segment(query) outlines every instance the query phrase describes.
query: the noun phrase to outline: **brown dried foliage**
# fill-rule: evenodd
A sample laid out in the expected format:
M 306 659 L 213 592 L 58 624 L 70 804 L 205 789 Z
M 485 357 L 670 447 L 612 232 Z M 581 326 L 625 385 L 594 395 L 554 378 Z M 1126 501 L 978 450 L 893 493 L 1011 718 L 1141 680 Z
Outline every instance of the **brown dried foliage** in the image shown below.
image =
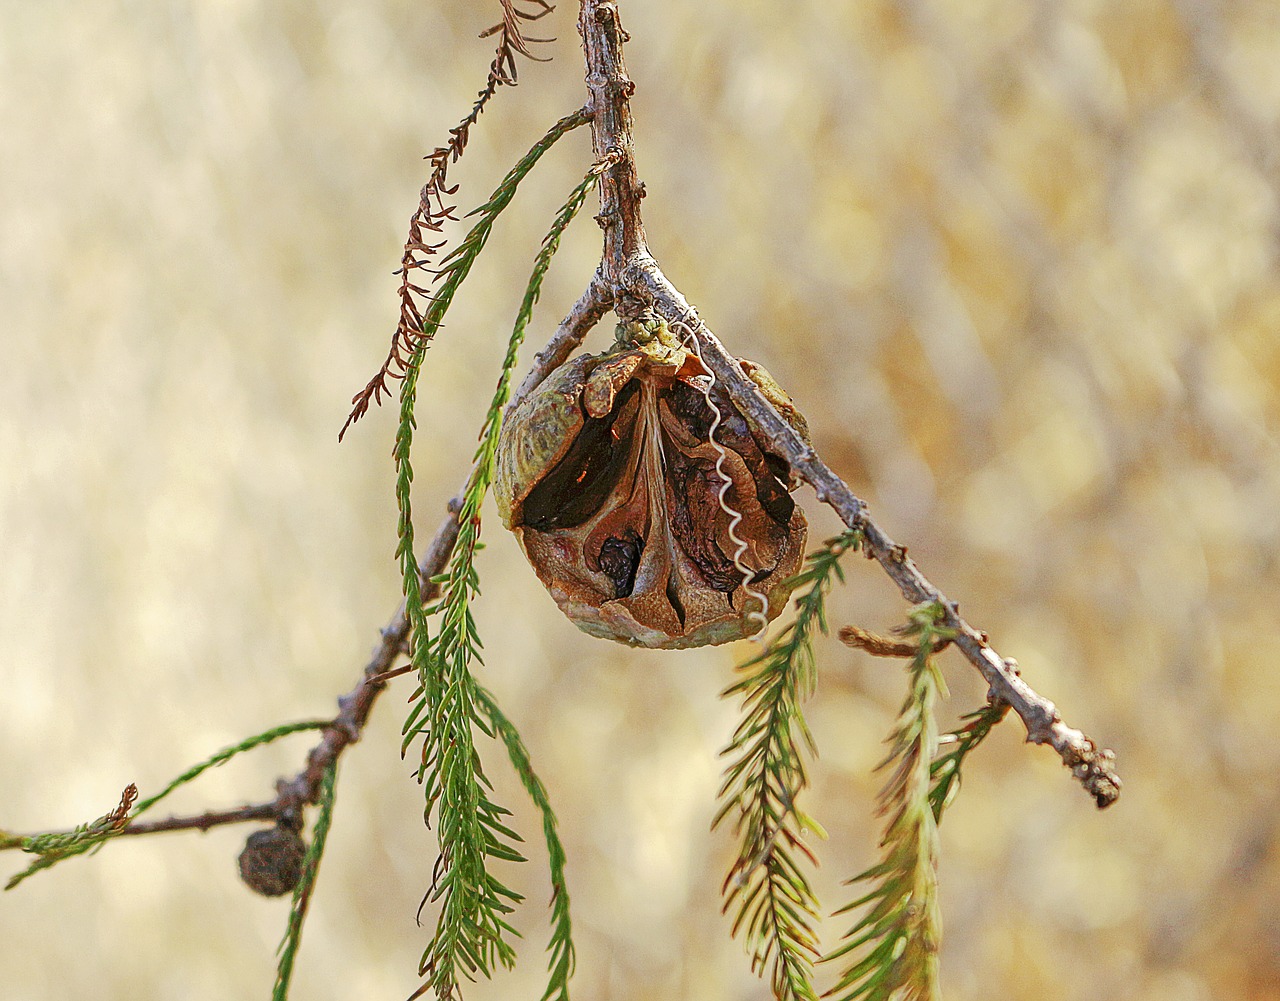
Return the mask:
M 105 825 L 113 829 L 121 829 L 126 825 L 129 813 L 137 799 L 139 794 L 136 784 L 130 783 L 123 791 L 118 806 L 104 818 Z
M 918 654 L 919 645 L 908 640 L 900 640 L 882 636 L 855 625 L 847 625 L 840 629 L 838 635 L 840 640 L 847 645 L 856 649 L 860 649 L 874 656 L 910 659 Z M 933 641 L 932 653 L 938 653 L 951 642 L 950 638 L 943 638 Z
M 430 234 L 440 234 L 446 221 L 457 220 L 452 199 L 459 186 L 448 184 L 448 166 L 460 159 L 467 146 L 470 131 L 499 87 L 518 83 L 517 55 L 543 62 L 534 55 L 530 45 L 552 40 L 525 36 L 523 29 L 525 22 L 536 21 L 555 9 L 547 0 L 501 0 L 503 20 L 480 33 L 480 38 L 498 35 L 498 43 L 484 86 L 479 92 L 470 112 L 450 131 L 448 141 L 425 158 L 431 163 L 431 173 L 420 191 L 419 203 L 412 216 L 399 270 L 400 314 L 388 354 L 378 371 L 352 399 L 352 409 L 339 434 L 340 442 L 350 426 L 366 413 L 371 404 L 381 404 L 383 395 L 389 395 L 388 380 L 402 379 L 410 358 L 422 340 L 424 302 L 431 300 L 430 286 L 435 277 L 423 281 L 416 279 L 416 271 L 436 275 L 431 263 L 448 241 L 442 237 L 432 244 Z

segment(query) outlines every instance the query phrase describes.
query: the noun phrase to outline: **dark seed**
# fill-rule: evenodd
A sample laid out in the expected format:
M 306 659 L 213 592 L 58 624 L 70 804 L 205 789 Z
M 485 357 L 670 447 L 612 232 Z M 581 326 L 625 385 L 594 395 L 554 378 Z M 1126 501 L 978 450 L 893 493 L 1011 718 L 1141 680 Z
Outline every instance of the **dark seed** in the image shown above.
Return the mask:
M 635 579 L 644 545 L 644 541 L 635 530 L 628 529 L 623 537 L 609 537 L 602 546 L 597 560 L 601 570 L 615 585 L 615 598 L 622 598 L 630 596 L 634 588 Z

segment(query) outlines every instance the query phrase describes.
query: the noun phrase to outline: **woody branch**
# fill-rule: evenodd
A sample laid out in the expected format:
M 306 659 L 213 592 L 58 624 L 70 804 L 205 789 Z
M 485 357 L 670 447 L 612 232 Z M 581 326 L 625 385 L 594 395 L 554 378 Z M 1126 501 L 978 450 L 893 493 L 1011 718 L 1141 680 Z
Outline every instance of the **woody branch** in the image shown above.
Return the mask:
M 588 287 L 536 359 L 509 404 L 513 406 L 569 357 L 609 307 L 625 317 L 650 309 L 670 322 L 683 321 L 698 340 L 702 357 L 728 391 L 736 406 L 767 434 L 775 451 L 815 490 L 818 500 L 831 506 L 846 525 L 863 531 L 866 549 L 911 602 L 938 601 L 945 610 L 944 625 L 955 633 L 954 642 L 987 680 L 990 700 L 1007 704 L 1022 718 L 1030 742 L 1051 745 L 1101 808 L 1117 800 L 1121 783 L 1114 769 L 1114 755 L 1062 720 L 1053 703 L 1038 694 L 1019 676 L 1015 661 L 1000 657 L 983 634 L 964 620 L 956 609 L 872 519 L 865 504 L 785 422 L 666 276 L 648 251 L 639 204 L 645 193 L 636 170 L 629 100 L 635 87 L 626 74 L 622 48 L 627 38 L 615 3 L 604 0 L 582 0 L 578 22 L 585 53 L 594 152 L 598 160 L 612 154 L 615 164 L 602 175 L 600 224 L 605 239 L 601 265 Z M 278 819 L 316 802 L 321 776 L 361 735 L 374 705 L 406 647 L 408 627 L 403 605 L 381 632 L 381 640 L 352 690 L 338 699 L 339 712 L 323 730 L 320 742 L 309 752 L 304 768 L 292 778 L 278 782 L 275 799 L 237 808 L 132 824 L 123 833 L 137 835 L 182 830 L 204 830 L 228 824 Z M 458 533 L 456 497 L 421 561 L 420 570 L 425 582 L 445 568 Z M 0 850 L 20 847 L 24 838 L 15 835 L 0 842 Z M 427 583 L 424 598 L 430 598 L 432 585 Z
M 959 615 L 957 608 L 918 569 L 903 547 L 897 544 L 872 519 L 865 504 L 786 423 L 666 276 L 647 248 L 639 204 L 645 193 L 636 171 L 629 102 L 635 86 L 626 75 L 623 48 L 626 38 L 616 3 L 606 0 L 582 0 L 578 22 L 585 53 L 595 156 L 617 150 L 621 160 L 602 177 L 600 224 L 604 232 L 604 252 L 601 273 L 621 314 L 650 309 L 668 321 L 687 324 L 698 342 L 703 360 L 727 390 L 735 405 L 768 436 L 774 449 L 815 492 L 818 500 L 831 506 L 848 527 L 862 530 L 867 554 L 876 560 L 910 603 L 937 601 L 945 610 L 944 626 L 954 632 L 954 643 L 987 680 L 990 700 L 1007 703 L 1025 723 L 1028 742 L 1050 745 L 1101 808 L 1117 800 L 1121 786 L 1111 750 L 1100 749 L 1086 734 L 1065 724 L 1053 703 L 1034 691 L 1020 676 L 1015 662 L 998 654 L 983 634 Z

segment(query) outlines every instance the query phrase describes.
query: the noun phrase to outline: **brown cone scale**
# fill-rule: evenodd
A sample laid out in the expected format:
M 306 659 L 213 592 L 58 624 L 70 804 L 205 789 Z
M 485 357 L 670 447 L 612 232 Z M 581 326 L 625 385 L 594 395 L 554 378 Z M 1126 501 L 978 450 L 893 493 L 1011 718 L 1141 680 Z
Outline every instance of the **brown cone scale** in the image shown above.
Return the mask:
M 499 439 L 494 491 L 503 522 L 514 532 L 536 573 L 568 617 L 589 634 L 644 647 L 681 648 L 726 642 L 752 635 L 760 623 L 746 613 L 760 610 L 733 559 L 737 548 L 729 535 L 731 517 L 717 500 L 724 478 L 715 470 L 718 457 L 730 483 L 724 502 L 743 517 L 735 532 L 747 545 L 740 559 L 751 573 L 751 588 L 765 595 L 769 620 L 782 612 L 803 557 L 807 522 L 789 494 L 793 484 L 786 462 L 767 451 L 767 441 L 734 406 L 718 384 L 710 383 L 710 395 L 723 416 L 711 442 L 713 415 L 704 391 L 710 380 L 697 358 L 685 349 L 662 322 L 619 326 L 619 343 L 607 353 L 571 358 L 508 415 Z M 762 368 L 744 360 L 743 369 L 802 436 L 808 436 L 803 418 Z

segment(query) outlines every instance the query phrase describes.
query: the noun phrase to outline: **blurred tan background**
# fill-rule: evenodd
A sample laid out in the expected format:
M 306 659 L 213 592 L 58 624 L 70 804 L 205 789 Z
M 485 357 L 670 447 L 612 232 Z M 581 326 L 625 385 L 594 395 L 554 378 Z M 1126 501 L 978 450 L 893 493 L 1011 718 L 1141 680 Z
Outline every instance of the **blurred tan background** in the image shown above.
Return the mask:
M 1118 807 L 1099 815 L 1046 749 L 1026 749 L 1012 721 L 975 756 L 943 830 L 944 983 L 949 999 L 1260 999 L 1280 997 L 1280 564 L 1280 243 L 1280 14 L 1272 0 L 707 2 L 624 2 L 649 236 L 668 272 L 732 348 L 767 365 L 809 416 L 818 446 L 922 567 L 1072 721 L 1116 749 L 1127 787 Z M 0 827 L 26 831 L 87 821 L 110 809 L 129 780 L 148 792 L 219 747 L 285 719 L 323 715 L 354 679 L 397 601 L 389 410 L 374 413 L 338 447 L 347 401 L 380 362 L 396 316 L 394 267 L 429 153 L 482 84 L 496 2 L 45 2 L 0 12 Z M 557 804 L 569 852 L 582 999 L 765 999 L 716 900 L 731 838 L 706 831 L 734 708 L 716 700 L 745 648 L 656 655 L 588 639 L 562 618 L 491 515 L 478 614 L 488 653 L 482 674 L 517 720 Z M 121 843 L 0 895 L 0 993 L 6 1000 L 266 998 L 288 905 L 250 896 L 233 873 L 246 828 Z M 435 856 L 398 743 L 405 683 L 383 699 L 366 739 L 344 759 L 334 827 L 293 997 L 395 1001 L 411 992 L 426 933 L 412 922 Z M 420 404 L 415 505 L 424 538 L 463 477 L 532 256 L 554 212 L 590 158 L 585 130 L 556 148 L 505 216 L 431 353 Z M 809 805 L 830 830 L 818 882 L 833 909 L 875 850 L 873 765 L 902 694 L 901 670 L 829 642 L 811 718 L 822 752 Z M 464 210 L 482 201 L 507 166 L 583 95 L 573 4 L 567 1 L 532 32 L 560 37 L 486 113 L 454 178 Z M 536 998 L 541 992 L 547 880 L 535 819 L 492 747 L 488 768 L 528 837 L 533 861 L 510 877 L 529 894 L 522 966 L 469 998 Z M 309 746 L 304 736 L 218 770 L 173 805 L 186 811 L 262 799 Z M 553 266 L 531 342 L 544 339 L 590 277 L 598 251 L 596 227 L 581 220 Z M 886 630 L 903 606 L 876 566 L 851 560 L 833 619 Z M 953 715 L 980 704 L 984 688 L 964 661 L 946 656 Z M 815 542 L 837 526 L 807 495 Z

